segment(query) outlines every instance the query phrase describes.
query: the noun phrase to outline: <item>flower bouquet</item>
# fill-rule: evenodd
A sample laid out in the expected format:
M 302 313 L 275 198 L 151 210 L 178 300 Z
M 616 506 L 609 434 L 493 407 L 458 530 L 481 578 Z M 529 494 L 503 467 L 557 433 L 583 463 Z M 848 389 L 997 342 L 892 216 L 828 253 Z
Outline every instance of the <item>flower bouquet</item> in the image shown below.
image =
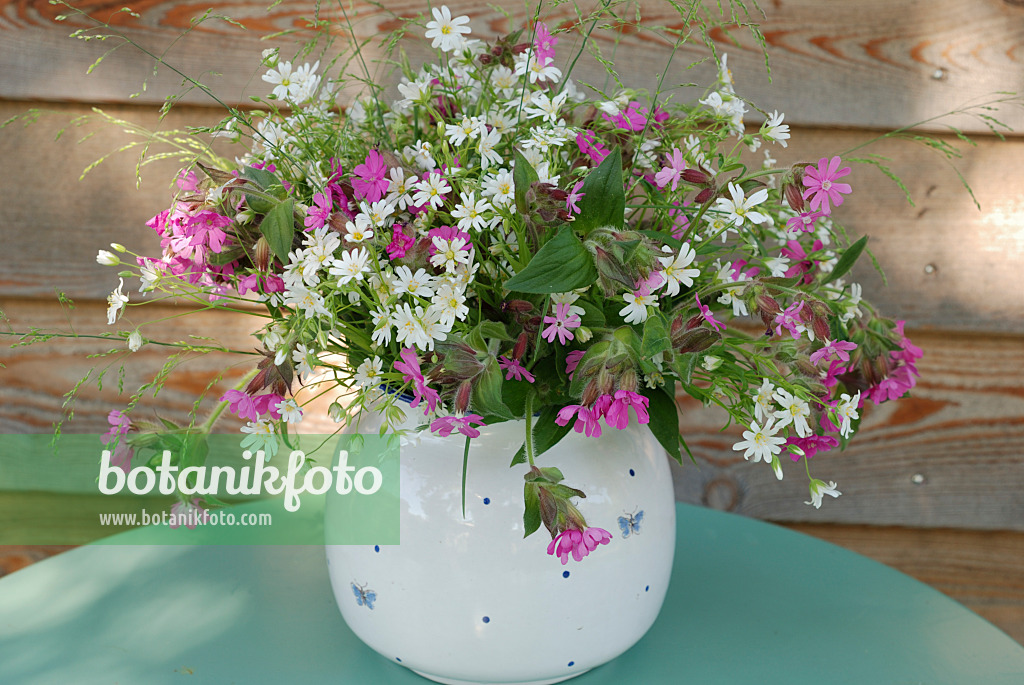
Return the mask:
M 196 131 L 246 144 L 234 162 L 204 148 L 177 177 L 177 195 L 149 224 L 160 238 L 160 255 L 123 257 L 124 248 L 99 252 L 98 262 L 128 269 L 109 299 L 108 324 L 115 325 L 129 303 L 123 277 L 138 277 L 142 292 L 201 298 L 229 309 L 260 302 L 259 357 L 244 384 L 219 398 L 230 412 L 245 420 L 243 446 L 272 458 L 283 434 L 299 431 L 305 410 L 292 394 L 303 384 L 336 391 L 329 416 L 351 427 L 370 409 L 384 417 L 381 429 L 414 444 L 418 431 L 465 436 L 466 450 L 483 427 L 520 419 L 526 428 L 513 463 L 529 463 L 523 517 L 527 535 L 544 526 L 551 537 L 547 553 L 578 561 L 612 538 L 607 530 L 587 525 L 571 475 L 543 467 L 543 454 L 571 431 L 593 437 L 646 423 L 663 448 L 678 461 L 688 448 L 678 429 L 676 396 L 680 391 L 723 410 L 746 429 L 733 448 L 783 477 L 783 463 L 804 461 L 843 445 L 857 429 L 862 404 L 897 399 L 914 387 L 919 350 L 904 335 L 903 323 L 881 317 L 846 278 L 867 240 L 850 241 L 831 213 L 851 194 L 850 169 L 839 154 L 777 169 L 769 149 L 786 145 L 791 133 L 782 113 L 767 113 L 759 130 L 743 125 L 748 103 L 735 93 L 725 54 L 718 62 L 717 80 L 695 102 L 677 102 L 624 89 L 607 95 L 579 87 L 557 64 L 561 33 L 540 21 L 489 42 L 473 38 L 468 19 L 441 6 L 423 24 L 439 60 L 415 69 L 402 61 L 398 99 L 386 100 L 378 83 L 342 111 L 335 96 L 347 76 L 320 69 L 323 60 L 298 64 L 267 50 L 262 59 L 268 92 L 257 111 L 231 110 L 220 126 Z M 119 457 L 127 468 L 133 445 L 150 445 L 160 430 L 117 414 L 109 437 L 127 436 Z M 840 494 L 835 482 L 809 478 L 810 505 Z M 132 351 L 145 343 L 144 329 L 125 335 Z M 405 406 L 420 416 L 416 428 L 403 427 Z M 763 146 L 763 162 L 748 161 Z

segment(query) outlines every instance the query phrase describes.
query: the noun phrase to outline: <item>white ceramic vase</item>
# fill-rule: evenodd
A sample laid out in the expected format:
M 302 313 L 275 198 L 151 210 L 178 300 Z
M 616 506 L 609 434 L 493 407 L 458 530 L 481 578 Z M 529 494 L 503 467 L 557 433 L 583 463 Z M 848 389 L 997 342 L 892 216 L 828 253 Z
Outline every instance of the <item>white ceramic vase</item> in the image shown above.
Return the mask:
M 606 427 L 601 437 L 589 438 L 573 432 L 538 458 L 538 466 L 557 466 L 565 475 L 565 483 L 588 494 L 576 503 L 589 525 L 607 529 L 614 537 L 578 563 L 570 557 L 567 566 L 545 552 L 550 538 L 544 527 L 523 539 L 523 477 L 528 465 L 508 466 L 525 437 L 523 421 L 486 426 L 471 445 L 466 489 L 466 509 L 463 517 L 461 485 L 464 438 L 457 434 L 447 439 L 423 432 L 417 444 L 402 448 L 400 462 L 400 546 L 328 546 L 326 552 L 332 586 L 342 615 L 355 634 L 382 656 L 441 683 L 552 683 L 576 676 L 618 656 L 638 641 L 655 621 L 667 591 L 675 545 L 675 504 L 667 456 L 647 427 L 633 423 L 624 431 Z M 370 433 L 379 424 L 363 422 L 359 430 Z

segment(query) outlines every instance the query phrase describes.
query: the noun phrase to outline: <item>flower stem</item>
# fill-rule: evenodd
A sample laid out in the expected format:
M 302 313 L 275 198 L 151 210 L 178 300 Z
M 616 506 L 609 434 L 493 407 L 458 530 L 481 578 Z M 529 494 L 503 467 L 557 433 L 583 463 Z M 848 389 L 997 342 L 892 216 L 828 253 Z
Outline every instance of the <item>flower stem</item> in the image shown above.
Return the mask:
M 533 403 L 534 395 L 531 393 L 527 395 L 525 403 L 525 425 L 526 429 L 525 444 L 525 450 L 528 461 L 531 467 L 535 467 L 534 458 L 534 452 L 532 430 L 533 408 Z
M 213 410 L 207 418 L 199 428 L 201 433 L 206 434 L 211 432 L 215 424 L 229 403 L 225 400 L 220 402 Z M 246 386 L 258 373 L 258 369 L 253 369 L 243 377 L 234 389 L 240 390 Z

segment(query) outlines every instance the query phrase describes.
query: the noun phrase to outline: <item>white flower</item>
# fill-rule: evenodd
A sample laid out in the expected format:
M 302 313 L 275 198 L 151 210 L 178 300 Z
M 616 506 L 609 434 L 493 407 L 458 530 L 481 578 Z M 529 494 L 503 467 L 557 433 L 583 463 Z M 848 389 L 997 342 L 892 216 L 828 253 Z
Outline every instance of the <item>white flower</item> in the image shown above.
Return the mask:
M 571 318 L 574 314 L 581 317 L 586 314 L 586 310 L 582 307 L 575 304 L 581 294 L 571 291 L 568 292 L 554 293 L 550 294 L 551 306 L 551 314 L 557 314 L 557 304 L 566 304 L 570 305 L 567 311 L 566 315 Z
M 754 397 L 755 409 L 755 418 L 760 421 L 766 421 L 774 416 L 775 410 L 772 404 L 775 387 L 766 377 Z
M 754 223 L 763 223 L 769 218 L 760 212 L 750 211 L 768 198 L 768 191 L 764 187 L 748 198 L 744 198 L 744 191 L 734 183 L 729 183 L 727 188 L 732 198 L 719 198 L 716 203 L 716 209 L 725 214 L 725 220 L 738 228 L 742 226 L 747 219 Z
M 761 127 L 761 133 L 764 138 L 770 141 L 779 143 L 784 147 L 788 147 L 787 141 L 790 137 L 789 125 L 782 123 L 785 115 L 775 111 Z
M 773 413 L 778 422 L 775 426 L 779 429 L 791 424 L 799 437 L 807 437 L 811 435 L 812 431 L 808 423 L 811 412 L 807 402 L 781 388 L 777 388 L 772 396 L 780 404 L 781 409 Z
M 423 315 L 423 307 L 416 307 L 415 313 L 408 303 L 404 303 L 396 307 L 390 323 L 397 329 L 396 340 L 399 344 L 415 346 L 424 349 L 433 349 L 433 339 L 428 337 L 419 320 Z
M 378 355 L 363 361 L 357 368 L 353 379 L 361 386 L 366 387 L 374 387 L 380 384 L 380 377 L 382 373 L 382 360 Z
M 474 191 L 460 193 L 461 204 L 456 204 L 455 208 L 451 213 L 452 217 L 458 219 L 457 225 L 460 230 L 467 231 L 471 229 L 480 230 L 486 227 L 488 220 L 483 216 L 484 212 L 492 211 L 490 204 L 484 199 L 476 200 Z
M 860 390 L 856 395 L 852 397 L 846 393 L 842 394 L 836 408 L 837 415 L 841 421 L 840 432 L 843 437 L 847 438 L 851 437 L 853 430 L 852 421 L 859 419 L 858 407 L 860 399 Z
M 464 116 L 459 124 L 447 124 L 445 127 L 445 134 L 450 144 L 454 147 L 459 147 L 466 139 L 475 139 L 479 135 L 481 122 L 475 118 Z
M 292 398 L 287 398 L 277 403 L 276 408 L 281 415 L 281 419 L 290 424 L 302 422 L 303 413 L 296 401 Z
M 488 174 L 484 179 L 482 189 L 482 195 L 485 197 L 491 197 L 494 206 L 507 206 L 513 202 L 515 195 L 514 180 L 512 172 L 505 169 L 501 169 L 493 174 Z
M 529 118 L 542 118 L 547 122 L 553 124 L 558 121 L 560 110 L 567 100 L 568 94 L 564 91 L 551 100 L 546 94 L 540 93 L 535 94 L 531 101 L 531 105 L 523 110 Z
M 434 350 L 434 341 L 444 341 L 451 329 L 451 325 L 445 325 L 442 319 L 443 314 L 442 307 L 435 305 L 430 305 L 424 314 L 419 306 L 416 311 L 420 326 L 424 336 L 425 342 L 421 347 L 427 350 Z
M 721 366 L 723 360 L 719 357 L 712 355 L 705 355 L 702 361 L 702 366 L 707 372 L 712 372 Z
M 309 350 L 305 344 L 299 343 L 292 352 L 292 360 L 295 365 L 296 372 L 301 378 L 312 374 L 314 369 L 318 362 L 317 356 Z
M 745 450 L 743 457 L 749 460 L 752 456 L 755 463 L 764 459 L 766 463 L 772 463 L 774 455 L 781 453 L 781 444 L 785 443 L 786 439 L 782 437 L 775 437 L 777 430 L 772 421 L 768 421 L 762 428 L 756 420 L 751 422 L 749 431 L 743 431 L 743 440 L 733 444 L 733 451 Z
M 346 233 L 345 240 L 348 242 L 361 243 L 372 238 L 374 234 L 368 223 L 358 220 L 355 222 L 350 221 L 346 222 Z
M 97 264 L 108 266 L 115 266 L 120 264 L 120 258 L 116 255 L 106 250 L 99 250 L 96 258 Z
M 534 51 L 530 51 L 516 58 L 515 67 L 515 73 L 517 76 L 528 75 L 530 83 L 550 81 L 557 83 L 562 77 L 562 71 L 550 64 L 541 64 Z
M 425 37 L 432 39 L 431 47 L 435 49 L 440 48 L 444 53 L 459 48 L 463 42 L 463 34 L 468 34 L 472 31 L 469 25 L 469 17 L 465 15 L 453 18 L 448 7 L 443 5 L 439 8 L 432 8 L 432 13 L 434 20 L 427 23 Z
M 434 173 L 428 175 L 422 180 L 415 184 L 416 191 L 413 197 L 413 201 L 415 205 L 422 205 L 428 202 L 432 208 L 437 209 L 443 204 L 445 194 L 451 192 L 452 188 L 440 174 Z
M 739 284 L 739 286 L 726 289 L 718 298 L 718 302 L 725 305 L 731 305 L 733 309 L 733 315 L 737 317 L 742 316 L 747 316 L 749 313 L 747 306 L 742 296 L 745 286 Z M 734 278 L 734 270 L 731 262 L 727 262 L 724 266 L 720 266 L 716 276 L 716 280 L 721 283 L 725 283 L 736 282 L 741 284 L 750 278 L 740 270 L 737 278 Z
M 335 259 L 329 270 L 329 274 L 338 278 L 339 285 L 344 286 L 353 280 L 362 281 L 364 273 L 368 271 L 367 263 L 369 258 L 369 253 L 365 247 L 361 247 L 343 253 L 340 259 Z
M 837 485 L 834 481 L 830 481 L 827 485 L 822 481 L 813 478 L 809 487 L 812 500 L 804 503 L 820 509 L 824 495 L 828 495 L 836 499 L 842 493 L 836 489 Z
M 765 265 L 769 270 L 773 277 L 784 277 L 785 273 L 789 267 L 789 258 L 782 256 L 776 256 L 765 261 Z
M 394 286 L 394 292 L 398 294 L 407 293 L 417 296 L 428 298 L 433 295 L 432 283 L 433 279 L 424 269 L 419 268 L 414 275 L 408 266 L 399 266 L 395 271 L 395 277 L 391 284 Z
M 687 268 L 695 260 L 696 254 L 687 241 L 681 245 L 678 255 L 658 258 L 663 267 L 663 274 L 667 281 L 665 286 L 666 292 L 669 296 L 677 295 L 680 291 L 680 284 L 689 287 L 693 285 L 693 279 L 701 274 L 698 268 Z M 667 251 L 672 252 L 669 248 L 665 247 Z
M 385 200 L 391 205 L 401 210 L 406 209 L 412 202 L 410 191 L 413 183 L 417 180 L 415 175 L 406 180 L 404 167 L 399 166 L 389 168 L 389 180 L 388 195 Z
M 390 344 L 391 338 L 391 315 L 386 308 L 383 308 L 371 311 L 371 315 L 374 328 L 372 335 L 373 342 L 381 346 L 386 346 Z
M 307 318 L 314 318 L 318 317 L 330 318 L 330 313 L 326 308 L 324 299 L 319 293 L 299 284 L 288 290 L 285 295 L 283 303 L 287 306 L 295 307 L 301 309 Z
M 431 85 L 429 80 L 417 80 L 417 81 L 398 83 L 398 89 L 403 98 L 395 102 L 395 106 L 401 109 L 407 108 L 416 102 L 424 101 L 430 93 L 431 89 Z
M 263 451 L 265 460 L 268 461 L 277 453 L 278 443 L 273 424 L 265 420 L 260 420 L 254 423 L 250 421 L 239 430 L 250 435 L 241 441 L 241 447 L 255 452 Z
M 144 264 L 140 266 L 140 278 L 141 284 L 139 290 L 140 293 L 146 292 L 155 289 L 158 284 L 162 274 L 162 271 L 155 262 L 147 260 Z
M 129 299 L 122 291 L 124 283 L 123 278 L 119 278 L 119 286 L 108 297 L 107 321 L 108 325 L 112 325 L 116 322 L 119 312 L 124 309 Z
M 477 151 L 481 157 L 481 168 L 486 171 L 490 164 L 501 164 L 503 160 L 500 154 L 494 148 L 500 141 L 501 135 L 496 129 L 492 129 L 481 136 L 477 146 Z
M 447 273 L 453 273 L 459 263 L 468 264 L 470 260 L 470 253 L 462 249 L 466 243 L 465 239 L 457 237 L 449 240 L 436 236 L 431 240 L 436 251 L 430 259 L 430 263 L 437 268 L 444 267 Z
M 357 219 L 364 215 L 370 224 L 375 228 L 383 228 L 390 224 L 388 220 L 395 211 L 395 207 L 386 199 L 368 205 L 364 202 L 361 207 L 361 214 L 357 215 Z
M 624 317 L 624 321 L 629 324 L 642 323 L 646 321 L 648 317 L 648 306 L 657 306 L 657 296 L 653 294 L 645 295 L 637 293 L 624 293 L 623 298 L 627 304 L 618 313 Z
M 456 320 L 463 320 L 470 310 L 464 303 L 466 298 L 463 292 L 446 282 L 437 290 L 432 299 L 432 307 L 436 307 L 440 315 L 440 324 L 447 326 L 453 326 Z
M 138 329 L 136 329 L 128 336 L 127 343 L 131 352 L 139 351 L 144 342 L 144 341 Z

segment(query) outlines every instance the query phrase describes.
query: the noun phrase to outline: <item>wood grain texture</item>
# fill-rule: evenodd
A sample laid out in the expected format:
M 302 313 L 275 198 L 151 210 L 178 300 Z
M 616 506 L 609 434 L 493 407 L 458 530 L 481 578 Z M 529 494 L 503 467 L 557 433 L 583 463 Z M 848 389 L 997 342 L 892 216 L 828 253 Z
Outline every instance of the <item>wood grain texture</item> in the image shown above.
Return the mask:
M 869 405 L 859 432 L 846 451 L 816 456 L 808 466 L 813 477 L 836 482 L 843 496 L 826 501 L 818 511 L 802 503 L 809 499 L 803 464 L 783 463 L 784 481 L 777 484 L 771 469 L 763 463 L 747 463 L 731 447 L 740 437 L 737 427 L 718 433 L 726 418 L 720 410 L 704 409 L 688 397 L 681 399 L 681 427 L 698 463 L 687 460 L 674 471 L 677 496 L 682 500 L 778 521 L 889 525 L 897 522 L 903 526 L 1024 530 L 1024 346 L 1020 337 L 953 336 L 909 333 L 926 353 L 918 366 L 922 378 L 911 398 L 877 407 Z
M 867 234 L 891 284 L 887 289 L 866 260 L 855 276 L 865 285 L 865 297 L 890 314 L 907 319 L 912 327 L 962 331 L 981 330 L 1024 333 L 1024 294 L 1012 285 L 1018 280 L 1018 266 L 1024 259 L 1024 140 L 981 140 L 976 148 L 967 147 L 959 165 L 983 208 L 979 212 L 953 172 L 939 156 L 922 146 L 893 140 L 864 150 L 893 158 L 892 167 L 907 183 L 917 203 L 910 207 L 899 188 L 872 167 L 857 165 L 851 178 L 855 193 L 834 214 L 854 234 Z M 165 160 L 144 168 L 141 189 L 135 190 L 136 152 L 117 154 L 78 181 L 84 167 L 131 139 L 118 128 L 97 126 L 70 130 L 56 143 L 53 138 L 68 121 L 90 111 L 78 105 L 59 105 L 56 113 L 27 128 L 18 126 L 0 130 L 0 156 L 18 170 L 0 186 L 0 204 L 6 208 L 0 220 L 0 236 L 7 252 L 18 259 L 0 258 L 0 293 L 7 297 L 52 299 L 55 286 L 75 298 L 102 300 L 116 284 L 111 269 L 95 264 L 96 251 L 116 241 L 147 255 L 158 250 L 157 236 L 143 223 L 171 202 L 169 183 L 179 165 Z M 865 132 L 795 128 L 789 148 L 772 147 L 780 164 L 808 161 L 847 150 L 873 137 Z M 150 128 L 175 129 L 219 119 L 217 110 L 181 107 L 160 123 L 149 108 L 111 107 L 109 113 Z M 0 103 L 0 119 L 24 112 L 23 103 Z M 94 134 L 84 144 L 75 143 L 87 131 Z M 225 148 L 222 153 L 233 156 L 239 149 Z
M 1024 534 L 1017 532 L 987 532 L 944 529 L 919 529 L 892 527 L 846 526 L 800 524 L 786 527 L 833 543 L 876 560 L 911 576 L 963 604 L 1001 629 L 1019 643 L 1024 644 Z
M 744 29 L 713 33 L 717 49 L 728 52 L 740 93 L 768 110 L 784 109 L 794 123 L 892 128 L 941 114 L 963 103 L 999 91 L 1024 90 L 1021 44 L 1024 40 L 1024 8 L 999 0 L 978 0 L 968 3 L 951 0 L 868 0 L 851 4 L 818 0 L 775 0 L 762 3 L 766 14 L 739 18 L 761 23 L 771 57 L 773 83 L 769 83 L 759 47 Z M 150 87 L 139 95 L 140 101 L 158 102 L 181 91 L 181 78 L 164 67 L 155 78 L 148 59 L 131 46 L 117 51 L 88 78 L 83 78 L 87 66 L 112 47 L 114 41 L 86 43 L 66 38 L 73 29 L 90 26 L 82 17 L 54 23 L 61 10 L 44 0 L 0 1 L 0 31 L 6 48 L 0 52 L 0 95 L 11 98 L 121 103 L 148 78 Z M 216 19 L 204 22 L 166 52 L 168 62 L 211 86 L 223 99 L 244 104 L 248 95 L 264 93 L 253 63 L 266 44 L 259 37 L 281 30 L 303 30 L 316 5 L 310 1 L 281 3 L 266 13 L 265 3 L 252 0 L 215 3 L 215 10 L 238 19 L 245 29 Z M 142 13 L 140 20 L 116 12 L 120 5 L 99 0 L 74 3 L 96 18 L 109 21 L 155 53 L 163 53 L 207 4 L 170 0 L 147 0 L 131 5 Z M 599 36 L 597 44 L 614 61 L 625 85 L 653 89 L 672 47 L 662 31 L 640 31 L 625 27 Z M 371 66 L 381 57 L 377 37 L 399 25 L 393 17 L 418 17 L 425 11 L 420 0 L 391 0 L 383 10 L 360 0 L 346 5 L 357 39 L 370 39 L 363 52 Z M 449 0 L 453 14 L 469 14 L 479 36 L 488 40 L 510 28 L 498 11 L 469 0 Z M 683 23 L 668 2 L 648 0 L 620 10 L 630 20 L 637 5 L 644 26 L 680 28 Z M 710 71 L 684 72 L 685 66 L 707 54 L 699 44 L 678 51 L 667 84 L 705 81 Z M 591 59 L 583 59 L 575 72 L 580 81 L 605 85 L 604 71 Z M 551 25 L 571 25 L 576 14 L 569 3 L 545 13 Z M 575 32 L 562 38 L 559 67 L 569 63 Z M 424 54 L 419 28 L 407 43 L 414 61 Z M 1016 129 L 1024 128 L 1024 112 L 1015 110 L 1004 116 Z M 955 122 L 968 130 L 985 130 L 979 121 L 961 117 Z M 523 5 L 506 6 L 519 26 L 526 13 Z M 184 100 L 206 105 L 206 96 L 194 90 Z M 341 20 L 338 8 L 325 8 L 322 15 Z M 700 94 L 688 88 L 677 95 L 690 100 Z M 595 0 L 583 0 L 582 7 L 595 7 Z

